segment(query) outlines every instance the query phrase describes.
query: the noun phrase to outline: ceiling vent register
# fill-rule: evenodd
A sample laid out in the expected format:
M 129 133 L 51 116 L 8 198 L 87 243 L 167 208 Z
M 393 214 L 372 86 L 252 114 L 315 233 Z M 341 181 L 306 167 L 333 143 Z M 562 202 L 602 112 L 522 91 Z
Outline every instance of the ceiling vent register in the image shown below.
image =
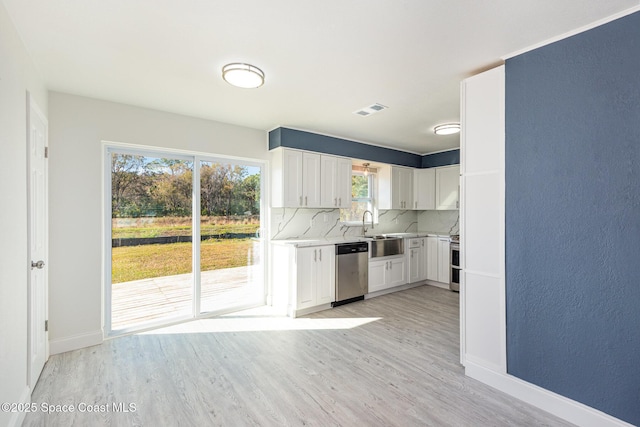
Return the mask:
M 388 107 L 378 103 L 376 103 L 369 106 L 365 107 L 353 112 L 354 114 L 359 115 L 365 117 L 384 110 L 388 108 Z

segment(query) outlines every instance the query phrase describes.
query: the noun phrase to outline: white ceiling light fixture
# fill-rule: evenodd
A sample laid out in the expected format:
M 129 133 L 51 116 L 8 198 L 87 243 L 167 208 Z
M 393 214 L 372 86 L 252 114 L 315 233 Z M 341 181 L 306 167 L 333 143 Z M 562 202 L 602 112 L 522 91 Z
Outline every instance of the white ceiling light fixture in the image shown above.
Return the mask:
M 244 63 L 232 63 L 225 65 L 222 69 L 222 76 L 225 81 L 234 86 L 242 88 L 258 88 L 264 84 L 265 76 L 262 70 L 252 65 Z
M 461 128 L 459 123 L 446 123 L 448 124 L 443 124 L 435 126 L 434 129 L 434 133 L 437 135 L 449 135 L 454 134 L 460 132 L 460 128 Z

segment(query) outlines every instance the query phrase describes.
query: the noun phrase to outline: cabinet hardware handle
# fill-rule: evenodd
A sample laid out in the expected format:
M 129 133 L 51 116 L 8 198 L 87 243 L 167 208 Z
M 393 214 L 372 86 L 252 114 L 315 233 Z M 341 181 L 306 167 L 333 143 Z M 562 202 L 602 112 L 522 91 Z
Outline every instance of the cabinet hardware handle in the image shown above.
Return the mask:
M 43 268 L 45 264 L 43 260 L 36 261 L 38 262 L 31 261 L 31 269 L 43 269 Z
M 317 250 L 314 250 L 314 262 L 318 261 L 317 260 Z
M 338 206 L 341 206 L 341 198 L 342 197 L 338 198 Z
M 393 262 L 389 261 L 389 269 L 392 270 L 392 263 Z
M 334 198 L 334 206 L 337 206 L 337 198 Z
M 300 196 L 299 205 L 302 206 L 302 196 Z
M 322 262 L 322 249 L 317 250 L 319 251 L 319 261 Z
M 305 201 L 305 206 L 308 206 L 307 196 L 304 197 Z

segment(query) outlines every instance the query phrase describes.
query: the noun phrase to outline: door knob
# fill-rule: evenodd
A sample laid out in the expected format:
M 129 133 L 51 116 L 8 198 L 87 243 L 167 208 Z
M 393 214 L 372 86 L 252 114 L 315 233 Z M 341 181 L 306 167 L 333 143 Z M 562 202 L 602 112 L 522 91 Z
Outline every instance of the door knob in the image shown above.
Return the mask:
M 36 262 L 32 261 L 31 264 L 31 269 L 38 268 L 36 269 L 41 269 L 43 268 L 45 264 L 44 261 L 40 260 Z

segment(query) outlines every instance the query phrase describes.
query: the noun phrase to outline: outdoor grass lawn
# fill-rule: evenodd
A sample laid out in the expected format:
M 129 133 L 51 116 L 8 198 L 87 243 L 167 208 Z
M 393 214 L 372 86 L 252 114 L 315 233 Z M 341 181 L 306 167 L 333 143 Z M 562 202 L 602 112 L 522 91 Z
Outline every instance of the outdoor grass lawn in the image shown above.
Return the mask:
M 149 278 L 167 276 L 188 273 L 192 272 L 192 246 L 190 242 L 183 243 L 161 244 L 121 247 L 112 248 L 112 283 L 118 283 Z M 254 241 L 250 239 L 221 239 L 201 241 L 201 270 L 204 271 L 244 266 L 247 265 L 248 254 L 253 248 Z

